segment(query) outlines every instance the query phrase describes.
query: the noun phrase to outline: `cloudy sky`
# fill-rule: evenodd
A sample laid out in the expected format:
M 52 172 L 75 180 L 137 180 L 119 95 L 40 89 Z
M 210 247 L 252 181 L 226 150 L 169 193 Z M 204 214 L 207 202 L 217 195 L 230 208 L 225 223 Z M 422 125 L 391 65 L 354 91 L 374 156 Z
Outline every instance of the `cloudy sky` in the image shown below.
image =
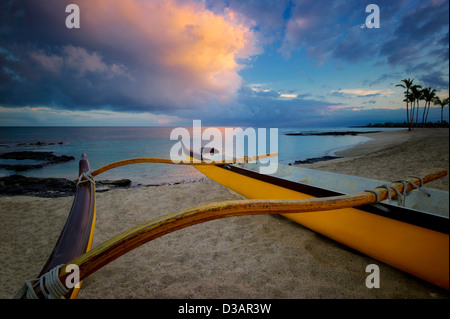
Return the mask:
M 354 125 L 390 121 L 404 121 L 406 116 L 403 100 L 403 89 L 394 86 L 405 78 L 414 78 L 416 84 L 434 88 L 440 97 L 448 97 L 449 90 L 449 5 L 447 0 L 336 0 L 51 0 L 2 0 L 0 6 L 0 125 L 192 125 L 192 119 L 199 119 L 206 125 L 247 125 L 260 127 Z M 73 2 L 80 7 L 80 28 L 66 28 L 66 7 Z M 368 28 L 366 6 L 371 3 L 379 5 L 380 28 Z M 429 119 L 440 120 L 440 110 L 432 109 Z

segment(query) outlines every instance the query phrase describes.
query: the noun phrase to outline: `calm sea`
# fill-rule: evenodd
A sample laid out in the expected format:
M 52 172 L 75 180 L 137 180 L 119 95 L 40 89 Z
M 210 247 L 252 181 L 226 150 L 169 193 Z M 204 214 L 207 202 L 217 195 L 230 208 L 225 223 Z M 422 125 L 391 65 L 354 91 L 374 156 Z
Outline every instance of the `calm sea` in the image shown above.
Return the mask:
M 87 153 L 92 169 L 98 168 L 109 163 L 130 158 L 145 157 L 170 158 L 170 151 L 176 142 L 170 139 L 170 134 L 174 127 L 0 127 L 0 153 L 16 151 L 39 151 L 52 152 L 56 155 L 67 155 L 74 156 L 76 160 L 64 163 L 55 164 L 19 173 L 24 176 L 45 177 L 59 177 L 75 179 L 78 173 L 78 161 L 82 153 Z M 284 134 L 299 132 L 304 133 L 350 131 L 362 131 L 366 132 L 381 129 L 337 127 L 333 128 L 278 128 L 278 142 L 279 162 L 286 164 L 305 159 L 332 155 L 337 151 L 368 141 L 368 137 L 347 135 L 343 136 L 289 136 Z M 112 170 L 101 175 L 100 179 L 118 179 L 127 178 L 132 180 L 133 184 L 156 185 L 167 183 L 189 182 L 202 179 L 203 175 L 191 167 L 165 164 L 134 164 Z M 30 160 L 17 161 L 0 159 L 0 164 L 32 164 L 37 162 Z M 0 169 L 0 176 L 15 174 L 10 170 Z M 36 145 L 37 141 L 44 145 Z

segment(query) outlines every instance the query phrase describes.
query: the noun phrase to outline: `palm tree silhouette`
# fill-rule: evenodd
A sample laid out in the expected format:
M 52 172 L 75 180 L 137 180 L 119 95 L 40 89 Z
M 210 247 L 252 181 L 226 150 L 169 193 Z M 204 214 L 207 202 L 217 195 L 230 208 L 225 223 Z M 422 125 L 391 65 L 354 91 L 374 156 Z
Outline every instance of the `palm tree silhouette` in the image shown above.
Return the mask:
M 441 97 L 435 96 L 433 100 L 435 106 L 436 105 L 440 105 L 441 107 L 441 124 L 443 124 L 443 110 L 445 106 L 449 105 L 449 98 L 444 98 L 446 99 L 442 100 L 439 98 Z
M 419 85 L 413 85 L 410 87 L 413 103 L 414 103 L 412 108 L 411 121 L 412 127 L 414 127 L 414 116 L 416 113 L 416 125 L 417 127 L 419 109 L 420 107 L 419 102 L 422 98 L 423 97 L 421 88 L 423 88 Z
M 431 102 L 436 96 L 436 90 L 435 90 L 430 87 L 422 90 L 424 101 L 425 99 L 425 105 L 423 114 L 422 123 L 424 126 L 427 122 L 427 120 L 429 112 Z M 428 104 L 428 108 L 427 106 Z
M 414 79 L 407 78 L 409 79 L 404 79 L 400 81 L 404 83 L 405 84 L 397 84 L 396 87 L 402 87 L 406 89 L 405 93 L 404 91 L 405 97 L 406 106 L 407 114 L 407 118 L 408 130 L 411 130 L 409 112 L 409 102 L 411 101 L 410 98 L 410 90 L 413 85 L 413 83 Z

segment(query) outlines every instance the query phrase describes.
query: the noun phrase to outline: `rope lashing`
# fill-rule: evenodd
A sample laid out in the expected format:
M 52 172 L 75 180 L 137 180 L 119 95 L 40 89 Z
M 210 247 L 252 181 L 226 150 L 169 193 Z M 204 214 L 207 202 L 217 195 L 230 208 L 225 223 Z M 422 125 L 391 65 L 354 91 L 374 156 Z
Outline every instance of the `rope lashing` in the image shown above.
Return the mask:
M 419 187 L 422 187 L 424 185 L 423 178 L 421 176 L 420 176 L 411 175 L 407 177 L 410 177 L 419 179 L 420 183 Z M 417 187 L 414 183 L 413 185 Z
M 420 185 L 417 187 L 418 186 L 410 182 L 415 188 L 419 190 L 423 193 L 428 197 L 429 197 L 432 195 L 423 189 L 422 188 L 423 184 L 424 186 L 423 178 L 419 176 L 416 176 L 412 175 L 408 177 L 416 178 L 420 180 Z
M 14 297 L 14 299 L 21 299 L 26 295 L 27 299 L 39 299 L 34 289 L 39 285 L 42 293 L 46 299 L 51 299 L 62 298 L 69 290 L 60 282 L 59 277 L 59 270 L 65 265 L 63 264 L 55 267 L 48 272 L 43 275 L 39 278 L 29 279 L 31 280 L 26 280 L 23 286 Z
M 389 201 L 390 205 L 392 201 L 391 189 L 393 189 L 397 194 L 399 202 L 399 204 L 403 202 L 403 199 L 404 195 L 396 188 L 387 184 L 379 186 L 380 188 L 384 188 L 386 189 L 388 194 Z
M 373 190 L 364 190 L 365 192 L 369 192 L 374 194 L 376 197 L 376 202 L 374 203 L 379 203 L 380 201 L 380 196 L 378 192 Z
M 77 186 L 82 183 L 89 182 L 95 184 L 94 178 L 92 174 L 92 172 L 94 171 L 90 170 L 86 172 L 81 174 L 78 179 Z
M 414 183 L 410 181 L 406 180 L 402 180 L 394 181 L 395 182 L 402 183 L 403 185 L 403 192 L 401 192 L 396 188 L 393 186 L 387 184 L 376 187 L 379 188 L 386 188 L 388 195 L 390 205 L 392 201 L 391 189 L 393 189 L 396 193 L 398 198 L 398 202 L 400 206 L 405 206 L 406 204 L 406 199 L 407 193 L 406 191 L 408 182 L 413 188 L 418 190 L 425 194 L 428 197 L 432 196 L 428 193 L 428 192 L 421 188 L 424 183 L 423 184 L 423 179 L 419 176 L 408 176 L 411 177 L 416 178 L 420 180 L 420 186 L 418 186 Z M 380 200 L 379 193 L 373 190 L 365 190 L 365 192 L 369 192 L 375 194 L 376 196 L 376 203 L 380 202 Z

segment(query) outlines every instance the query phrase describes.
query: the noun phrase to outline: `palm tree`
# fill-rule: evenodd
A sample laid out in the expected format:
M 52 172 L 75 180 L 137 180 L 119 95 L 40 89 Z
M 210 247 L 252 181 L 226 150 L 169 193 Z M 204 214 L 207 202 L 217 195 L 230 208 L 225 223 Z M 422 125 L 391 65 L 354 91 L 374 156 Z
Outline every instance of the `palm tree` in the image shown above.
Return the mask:
M 436 90 L 430 88 L 426 88 L 423 90 L 422 91 L 425 102 L 425 106 L 423 114 L 422 124 L 425 125 L 427 122 L 428 115 L 430 107 L 431 102 L 436 96 Z M 428 108 L 427 106 L 428 104 Z
M 419 102 L 422 98 L 422 91 L 419 89 L 423 88 L 419 85 L 414 85 L 410 87 L 413 102 L 414 102 L 411 113 L 411 123 L 413 128 L 414 126 L 414 116 L 416 113 L 416 125 L 417 127 L 418 118 L 419 106 Z M 417 102 L 417 106 L 416 104 Z
M 443 110 L 445 106 L 449 105 L 449 98 L 444 98 L 446 99 L 442 100 L 439 98 L 441 97 L 435 96 L 433 100 L 435 106 L 436 105 L 440 105 L 441 107 L 441 124 L 443 124 Z
M 405 98 L 403 101 L 410 104 L 411 108 L 411 115 L 408 120 L 408 130 L 412 130 L 414 125 L 413 124 L 413 113 L 415 101 L 415 98 L 411 91 L 407 94 L 405 94 Z
M 407 116 L 408 130 L 411 130 L 409 114 L 409 104 L 410 100 L 409 95 L 410 88 L 412 87 L 414 79 L 407 78 L 409 79 L 404 79 L 400 81 L 404 83 L 405 84 L 397 84 L 396 87 L 402 87 L 406 89 L 405 93 L 404 91 L 405 96 L 405 100 L 404 100 L 406 103 Z

